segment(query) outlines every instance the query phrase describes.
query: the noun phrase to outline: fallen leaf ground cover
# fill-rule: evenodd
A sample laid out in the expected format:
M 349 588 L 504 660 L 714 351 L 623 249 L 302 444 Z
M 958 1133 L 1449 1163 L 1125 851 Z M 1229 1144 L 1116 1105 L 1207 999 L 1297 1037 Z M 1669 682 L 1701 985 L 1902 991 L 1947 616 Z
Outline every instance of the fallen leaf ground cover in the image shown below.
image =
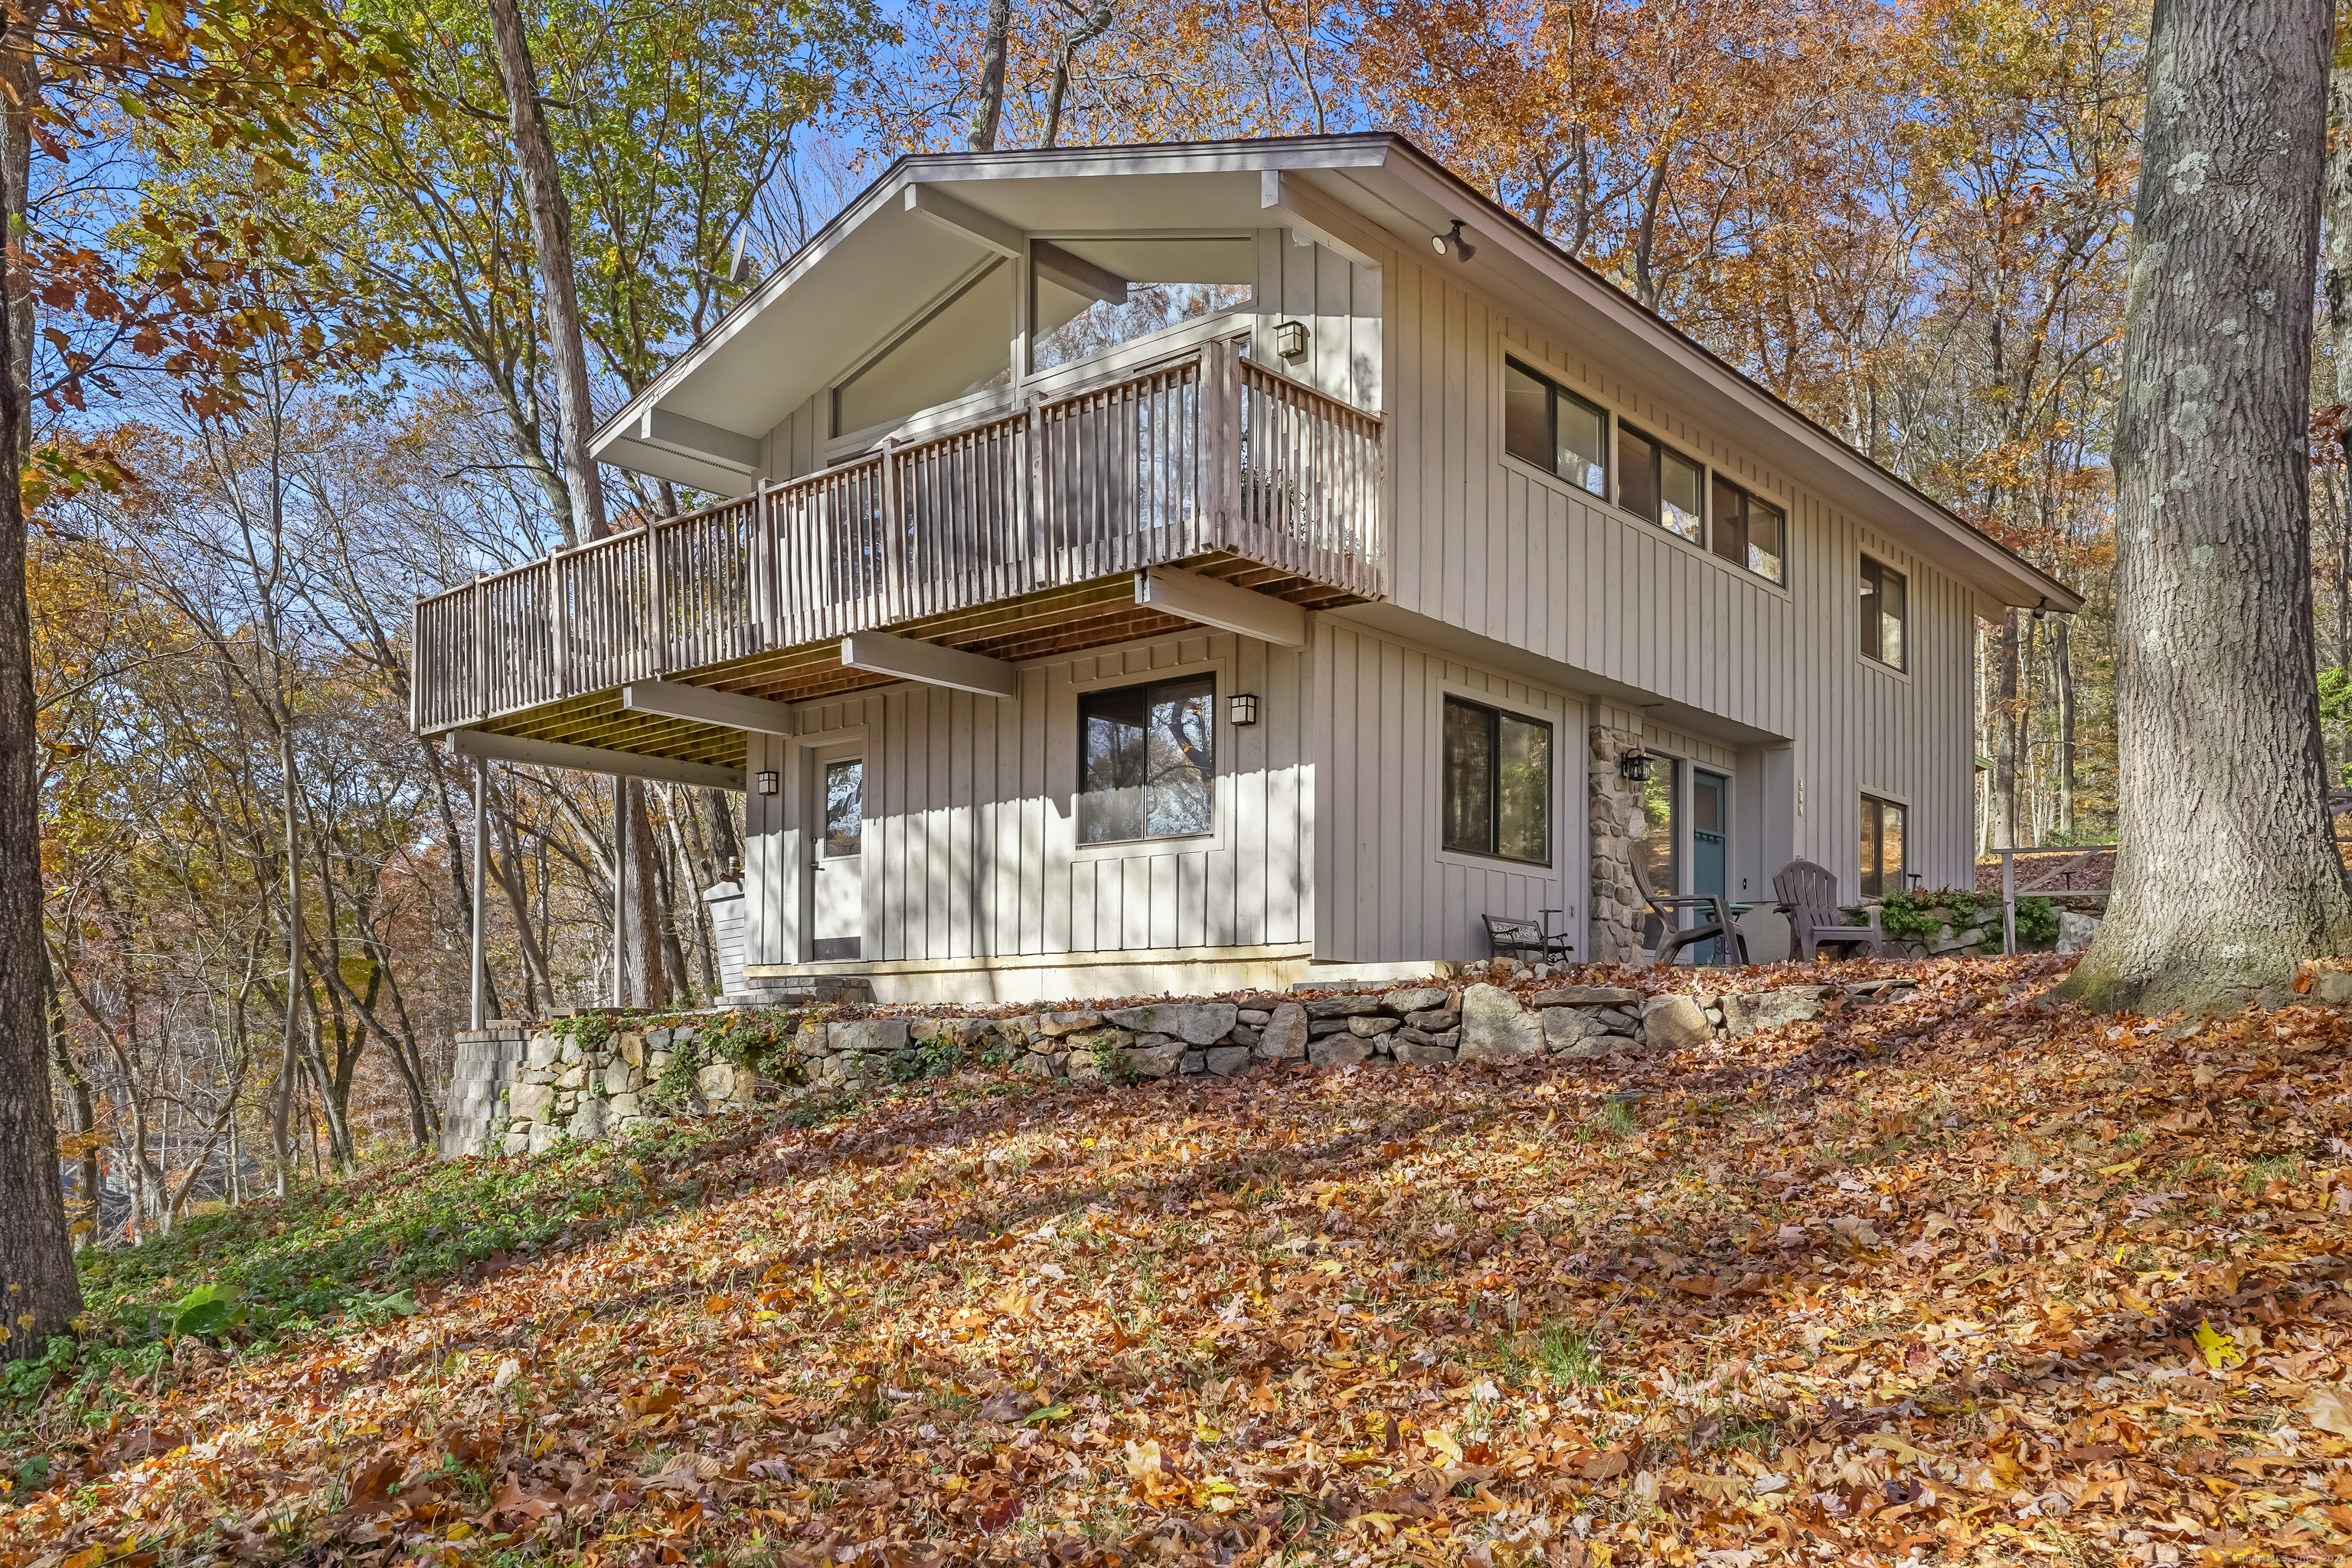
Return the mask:
M 118 1309 L 236 1270 L 265 1294 L 331 1247 L 349 1286 L 406 1291 L 416 1311 L 320 1310 L 175 1342 L 151 1366 L 118 1360 L 10 1417 L 0 1560 L 65 1568 L 205 1561 L 722 1563 L 2106 1563 L 2323 1561 L 2352 1548 L 2351 1015 L 2310 1005 L 2202 1025 L 2087 1016 L 2042 998 L 2069 961 L 2032 957 L 1915 966 L 1911 998 L 1631 1064 L 1271 1073 L 1225 1080 L 1090 1087 L 971 1071 L 846 1104 L 749 1113 L 701 1134 L 511 1161 L 408 1165 L 110 1261 L 98 1292 Z

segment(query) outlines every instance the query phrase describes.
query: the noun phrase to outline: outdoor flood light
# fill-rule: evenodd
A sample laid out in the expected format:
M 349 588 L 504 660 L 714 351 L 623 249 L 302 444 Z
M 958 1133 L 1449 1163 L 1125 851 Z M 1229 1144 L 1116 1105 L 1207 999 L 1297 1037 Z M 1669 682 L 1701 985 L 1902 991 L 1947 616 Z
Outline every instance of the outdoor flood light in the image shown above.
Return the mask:
M 1276 344 L 1279 356 L 1286 360 L 1297 360 L 1304 357 L 1307 351 L 1308 333 L 1304 322 L 1292 321 L 1280 323 L 1276 330 Z
M 1253 725 L 1257 721 L 1259 700 L 1255 694 L 1233 694 L 1229 700 L 1229 717 L 1231 723 L 1236 726 Z
M 779 793 L 780 773 L 772 770 L 762 770 L 756 773 L 757 793 L 764 796 L 772 796 Z
M 1648 782 L 1652 775 L 1652 758 L 1639 748 L 1622 752 L 1618 763 L 1621 775 L 1627 780 L 1639 784 Z
M 1450 233 L 1432 237 L 1433 250 L 1439 255 L 1452 254 L 1457 261 L 1466 262 L 1475 255 L 1475 247 L 1463 235 L 1464 220 L 1455 219 L 1452 222 Z

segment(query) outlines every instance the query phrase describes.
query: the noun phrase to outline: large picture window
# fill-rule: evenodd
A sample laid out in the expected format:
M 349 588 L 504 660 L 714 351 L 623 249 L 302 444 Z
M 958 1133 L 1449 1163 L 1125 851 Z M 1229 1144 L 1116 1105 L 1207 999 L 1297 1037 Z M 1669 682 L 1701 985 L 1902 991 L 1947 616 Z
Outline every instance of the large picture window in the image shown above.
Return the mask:
M 1445 849 L 1538 864 L 1550 862 L 1549 815 L 1552 726 L 1547 723 L 1450 697 L 1444 700 L 1443 722 L 1442 837 Z
M 1906 633 L 1907 619 L 1907 583 L 1904 574 L 1865 555 L 1860 559 L 1860 644 L 1863 654 L 1897 669 L 1906 668 Z
M 1079 700 L 1080 767 L 1077 803 L 1078 843 L 1092 844 L 1208 833 L 1213 830 L 1213 681 L 1205 677 L 1083 694 Z
M 1880 897 L 1904 889 L 1906 868 L 1905 842 L 1906 809 L 1903 805 L 1866 795 L 1860 797 L 1860 890 L 1863 897 Z
M 1607 447 L 1608 417 L 1605 412 L 1514 361 L 1506 360 L 1505 439 L 1507 452 L 1604 500 L 1610 494 Z
M 1713 552 L 1777 584 L 1784 582 L 1785 518 L 1782 510 L 1717 475 L 1713 483 L 1714 522 Z

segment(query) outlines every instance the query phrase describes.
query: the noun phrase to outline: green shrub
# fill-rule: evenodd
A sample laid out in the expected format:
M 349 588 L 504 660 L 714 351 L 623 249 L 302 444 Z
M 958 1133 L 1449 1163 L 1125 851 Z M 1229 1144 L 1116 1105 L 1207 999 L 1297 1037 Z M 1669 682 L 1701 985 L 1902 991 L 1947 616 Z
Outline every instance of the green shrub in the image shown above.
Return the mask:
M 1948 911 L 1950 923 L 1957 934 L 1977 924 L 1980 911 L 1999 911 L 1999 896 L 1971 889 L 1948 888 L 1933 889 L 1901 890 L 1886 895 L 1881 902 L 1881 929 L 1891 938 L 1927 946 L 1940 936 L 1947 921 L 1937 911 Z

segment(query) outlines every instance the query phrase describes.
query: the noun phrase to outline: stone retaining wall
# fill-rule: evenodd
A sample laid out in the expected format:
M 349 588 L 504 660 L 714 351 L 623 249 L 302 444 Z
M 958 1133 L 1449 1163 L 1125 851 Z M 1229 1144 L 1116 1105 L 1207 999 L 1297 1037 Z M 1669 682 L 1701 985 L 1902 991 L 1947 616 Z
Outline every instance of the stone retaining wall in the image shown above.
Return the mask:
M 637 1029 L 616 1018 L 602 1039 L 585 1044 L 542 1026 L 461 1037 L 460 1068 L 444 1132 L 443 1154 L 538 1152 L 565 1137 L 587 1139 L 646 1125 L 659 1114 L 708 1115 L 793 1092 L 849 1093 L 872 1085 L 939 1074 L 967 1059 L 1011 1067 L 1015 1073 L 1082 1081 L 1240 1074 L 1255 1067 L 1438 1066 L 1541 1055 L 1578 1061 L 1675 1049 L 1821 1016 L 1831 987 L 1810 984 L 1745 993 L 1669 993 L 1648 996 L 1631 987 L 1562 985 L 1525 994 L 1493 983 L 1471 972 L 1403 985 L 1321 986 L 1310 996 L 1265 992 L 1216 1000 L 1169 1000 L 1129 1006 L 981 1016 L 924 1014 L 840 1019 L 812 1015 L 761 1058 L 761 1072 L 713 1058 L 704 1034 L 713 1024 L 677 1023 Z M 1883 979 L 1843 988 L 1852 1002 L 1892 1001 L 1910 994 L 1908 982 Z M 675 1103 L 655 1102 L 667 1073 Z M 467 1062 L 504 1078 L 467 1078 Z

